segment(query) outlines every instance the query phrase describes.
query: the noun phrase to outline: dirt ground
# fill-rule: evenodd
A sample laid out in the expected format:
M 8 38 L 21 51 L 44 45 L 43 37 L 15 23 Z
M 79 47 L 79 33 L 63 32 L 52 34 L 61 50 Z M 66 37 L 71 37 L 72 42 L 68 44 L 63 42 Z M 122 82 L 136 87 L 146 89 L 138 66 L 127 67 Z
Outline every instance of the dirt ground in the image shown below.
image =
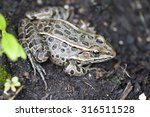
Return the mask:
M 97 100 L 116 100 L 120 99 L 137 100 L 142 92 L 146 95 L 147 99 L 150 99 L 150 0 L 0 0 L 0 12 L 7 18 L 8 26 L 7 31 L 12 33 L 18 38 L 18 34 L 17 30 L 18 26 L 18 22 L 24 17 L 24 13 L 31 10 L 41 8 L 47 6 L 63 6 L 67 4 L 75 8 L 75 12 L 79 18 L 90 22 L 92 27 L 94 26 L 98 34 L 102 35 L 109 40 L 112 45 L 116 51 L 117 55 L 114 59 L 101 63 L 93 64 L 93 67 L 97 67 L 97 70 L 90 71 L 87 75 L 79 77 L 71 77 L 67 75 L 63 72 L 63 68 L 56 65 L 48 61 L 42 64 L 47 73 L 46 80 L 48 84 L 49 90 L 47 91 L 44 90 L 44 84 L 38 73 L 35 77 L 29 60 L 20 60 L 14 63 L 10 61 L 4 56 L 0 58 L 0 61 L 2 65 L 6 66 L 7 70 L 14 76 L 18 76 L 20 79 L 23 86 L 24 86 L 21 92 L 17 95 L 15 99 L 22 100 L 37 100 L 44 99 L 51 100 L 49 99 L 56 100 L 64 99 L 67 100 L 73 99 L 90 100 L 92 99 Z

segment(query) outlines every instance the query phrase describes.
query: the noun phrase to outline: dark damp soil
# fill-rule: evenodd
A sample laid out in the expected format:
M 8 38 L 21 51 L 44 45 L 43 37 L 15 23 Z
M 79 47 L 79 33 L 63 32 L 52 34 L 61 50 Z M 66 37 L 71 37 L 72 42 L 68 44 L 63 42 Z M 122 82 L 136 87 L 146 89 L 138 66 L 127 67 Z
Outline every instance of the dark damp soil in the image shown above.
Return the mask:
M 79 18 L 87 21 L 91 23 L 91 26 L 94 26 L 98 34 L 102 35 L 109 40 L 112 45 L 116 51 L 117 55 L 114 59 L 100 63 L 95 64 L 92 66 L 97 68 L 97 70 L 90 71 L 87 75 L 80 77 L 71 77 L 67 75 L 63 72 L 63 68 L 56 65 L 48 61 L 42 64 L 47 73 L 45 77 L 48 84 L 49 90 L 47 91 L 44 90 L 44 84 L 38 73 L 35 77 L 29 60 L 20 60 L 16 62 L 11 62 L 4 56 L 0 58 L 0 61 L 7 69 L 13 76 L 18 76 L 24 86 L 20 93 L 17 95 L 15 99 L 24 100 L 28 100 L 32 99 L 34 100 L 47 99 L 58 100 L 63 99 L 67 100 L 74 99 L 93 99 L 102 100 L 100 99 L 113 100 L 122 99 L 137 100 L 142 92 L 146 95 L 147 99 L 150 99 L 150 6 L 150 0 L 1 0 L 0 5 L 0 12 L 7 18 L 8 26 L 7 31 L 13 33 L 17 38 L 18 32 L 17 34 L 18 23 L 24 16 L 24 12 L 47 6 L 63 6 L 67 4 L 75 8 L 75 12 Z M 44 1 L 41 4 L 40 1 Z

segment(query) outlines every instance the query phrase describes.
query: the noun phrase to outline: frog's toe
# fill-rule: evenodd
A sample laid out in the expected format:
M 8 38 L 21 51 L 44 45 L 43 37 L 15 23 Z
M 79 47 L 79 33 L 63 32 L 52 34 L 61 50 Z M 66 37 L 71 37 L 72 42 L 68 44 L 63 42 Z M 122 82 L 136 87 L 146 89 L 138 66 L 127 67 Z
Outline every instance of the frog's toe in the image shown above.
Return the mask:
M 45 69 L 40 65 L 38 64 L 37 63 L 36 68 L 42 79 L 45 85 L 45 89 L 47 89 L 47 83 L 45 79 L 44 75 L 46 75 Z
M 34 70 L 34 75 L 36 75 L 36 71 L 39 73 L 45 85 L 45 89 L 47 89 L 47 85 L 44 75 L 46 75 L 45 69 L 39 64 L 37 63 L 33 57 L 32 58 L 30 53 L 28 53 L 28 57 L 31 63 Z
M 46 71 L 45 70 L 42 66 L 38 64 L 37 66 L 39 70 L 42 74 L 46 75 Z
M 96 32 L 94 27 L 91 27 L 89 22 L 81 20 L 80 19 L 77 23 L 76 22 L 77 26 L 83 30 L 84 30 L 91 33 L 95 34 Z

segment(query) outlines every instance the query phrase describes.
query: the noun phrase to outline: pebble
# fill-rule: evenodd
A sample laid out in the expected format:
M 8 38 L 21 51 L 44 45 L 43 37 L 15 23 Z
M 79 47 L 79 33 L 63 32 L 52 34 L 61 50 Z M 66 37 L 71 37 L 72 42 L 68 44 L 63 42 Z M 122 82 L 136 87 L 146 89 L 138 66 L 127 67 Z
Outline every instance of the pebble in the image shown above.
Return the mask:
M 44 4 L 43 3 L 43 0 L 37 0 L 37 4 L 40 5 Z
M 146 100 L 146 97 L 144 93 L 143 92 L 140 96 L 139 94 L 139 100 Z
M 124 42 L 121 40 L 119 40 L 119 44 L 122 45 L 124 45 Z

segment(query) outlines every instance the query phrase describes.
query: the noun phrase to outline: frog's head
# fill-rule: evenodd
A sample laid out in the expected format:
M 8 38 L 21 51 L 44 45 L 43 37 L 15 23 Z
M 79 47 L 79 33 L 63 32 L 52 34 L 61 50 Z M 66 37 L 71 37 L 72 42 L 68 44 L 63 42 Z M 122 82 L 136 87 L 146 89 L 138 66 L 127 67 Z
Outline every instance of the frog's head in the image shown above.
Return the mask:
M 105 37 L 98 35 L 96 35 L 95 40 L 96 38 L 95 43 L 93 43 L 89 49 L 84 51 L 84 50 L 80 53 L 78 57 L 80 62 L 81 59 L 82 64 L 95 63 L 101 62 L 114 58 L 116 56 L 116 52 L 115 51 L 108 41 L 103 38 Z

